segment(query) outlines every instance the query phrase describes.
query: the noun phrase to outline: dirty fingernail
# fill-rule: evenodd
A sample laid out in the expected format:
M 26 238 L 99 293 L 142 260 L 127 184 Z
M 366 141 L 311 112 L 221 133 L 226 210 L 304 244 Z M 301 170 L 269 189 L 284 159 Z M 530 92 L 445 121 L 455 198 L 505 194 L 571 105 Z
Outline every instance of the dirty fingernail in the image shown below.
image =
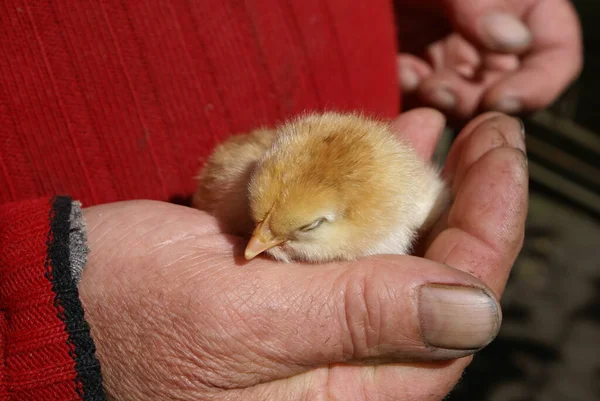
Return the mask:
M 408 67 L 400 67 L 400 80 L 403 90 L 407 92 L 411 92 L 415 90 L 418 86 L 420 81 L 419 77 L 415 71 Z
M 445 109 L 451 109 L 455 107 L 456 103 L 456 98 L 449 90 L 445 89 L 437 89 L 427 94 L 429 100 L 439 107 Z
M 479 288 L 429 284 L 422 287 L 420 291 L 419 308 L 422 333 L 427 344 L 434 347 L 450 349 L 469 350 L 479 349 L 489 344 L 497 335 L 500 325 L 500 313 L 498 303 Z
M 502 12 L 497 12 L 484 16 L 479 22 L 487 43 L 493 50 L 510 51 L 524 50 L 531 42 L 532 36 L 529 30 L 524 23 L 515 16 L 511 14 Z
M 512 97 L 506 97 L 501 99 L 495 104 L 494 109 L 502 112 L 508 114 L 516 114 L 522 111 L 522 105 L 519 99 Z

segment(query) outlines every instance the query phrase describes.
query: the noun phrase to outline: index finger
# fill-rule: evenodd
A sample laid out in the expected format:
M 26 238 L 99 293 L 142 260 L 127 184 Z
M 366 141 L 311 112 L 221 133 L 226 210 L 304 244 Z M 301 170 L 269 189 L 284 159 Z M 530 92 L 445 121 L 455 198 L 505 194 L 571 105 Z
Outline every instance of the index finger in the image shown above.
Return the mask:
M 435 238 L 427 249 L 425 257 L 454 267 L 469 273 L 483 281 L 499 295 L 502 293 L 512 265 L 521 248 L 523 240 L 528 199 L 528 178 L 526 157 L 519 144 L 511 144 L 512 140 L 493 140 L 489 133 L 496 128 L 493 121 L 479 125 L 469 137 L 470 145 L 464 145 L 460 159 L 470 161 L 462 168 L 460 184 L 453 186 L 455 200 L 447 215 L 447 224 Z M 514 129 L 520 129 L 516 123 Z
M 509 113 L 517 113 L 522 111 L 543 108 L 555 100 L 560 94 L 578 75 L 582 67 L 582 43 L 580 26 L 576 12 L 570 2 L 563 0 L 546 0 L 532 3 L 532 9 L 527 12 L 525 21 L 533 36 L 533 42 L 530 51 L 524 55 L 520 68 L 499 81 L 490 88 L 484 96 L 482 104 L 484 108 L 498 110 Z

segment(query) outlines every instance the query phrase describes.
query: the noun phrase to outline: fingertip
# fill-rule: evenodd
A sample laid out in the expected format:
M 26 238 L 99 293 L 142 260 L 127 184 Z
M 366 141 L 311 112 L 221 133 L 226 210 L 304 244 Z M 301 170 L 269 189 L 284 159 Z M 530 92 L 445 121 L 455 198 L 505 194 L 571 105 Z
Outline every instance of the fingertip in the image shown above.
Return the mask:
M 411 54 L 400 53 L 397 57 L 398 80 L 403 92 L 409 94 L 417 90 L 422 80 L 432 73 L 431 67 L 423 60 Z
M 402 89 L 405 93 L 409 93 L 414 92 L 417 88 L 420 82 L 420 78 L 412 68 L 404 66 L 399 67 L 399 78 Z
M 497 336 L 501 323 L 501 309 L 498 301 L 490 290 L 478 288 L 429 284 L 420 288 L 419 307 L 422 334 L 427 345 L 440 348 L 455 349 L 480 349 L 486 346 Z M 466 311 L 465 305 L 470 305 L 470 310 Z
M 440 86 L 436 88 L 428 91 L 424 91 L 422 97 L 425 100 L 435 105 L 441 109 L 449 111 L 456 109 L 457 105 L 457 97 L 454 91 L 447 87 Z
M 522 53 L 530 48 L 533 40 L 533 36 L 529 29 L 517 16 L 507 12 L 492 12 L 481 17 L 478 22 L 478 29 L 482 43 L 484 43 L 488 49 L 497 52 L 502 52 L 516 54 Z
M 506 114 L 496 111 L 488 111 L 479 115 L 470 121 L 459 133 L 451 148 L 447 158 L 444 170 L 447 178 L 453 181 L 457 172 L 457 165 L 463 157 L 466 148 L 468 148 L 468 144 L 473 136 L 475 131 L 479 129 L 485 122 L 495 119 L 495 118 L 506 117 Z
M 417 122 L 421 124 L 426 124 L 430 127 L 443 128 L 446 122 L 446 118 L 444 114 L 435 108 L 429 107 L 419 107 L 403 113 L 393 121 L 392 125 L 395 127 L 400 127 L 410 120 L 411 121 L 411 125 Z
M 455 117 L 462 119 L 467 118 L 473 114 L 477 108 L 481 94 L 483 90 L 476 85 L 470 83 L 454 71 L 446 70 L 437 72 L 424 80 L 420 86 L 418 92 L 418 96 L 421 101 Z
M 515 115 L 521 113 L 524 107 L 523 102 L 518 96 L 513 96 L 509 95 L 507 96 L 501 96 L 496 100 L 484 100 L 484 107 L 488 110 L 492 110 L 500 112 L 511 115 Z
M 455 168 L 452 185 L 453 192 L 456 193 L 470 168 L 481 158 L 489 152 L 497 148 L 503 147 L 516 148 L 525 154 L 525 146 L 523 125 L 520 119 L 510 117 L 500 113 L 487 113 L 483 115 L 484 120 L 475 128 L 473 133 L 464 144 L 460 157 Z
M 435 109 L 427 107 L 413 109 L 403 113 L 392 122 L 391 129 L 397 135 L 411 144 L 415 150 L 423 160 L 429 160 L 442 133 L 446 125 L 446 118 L 443 113 Z
M 493 110 L 483 112 L 476 117 L 467 124 L 461 131 L 459 135 L 459 139 L 461 139 L 472 136 L 474 131 L 484 127 L 484 124 L 489 123 L 495 121 L 501 121 L 504 119 L 509 119 L 512 121 L 513 119 L 505 113 L 498 111 Z
M 424 117 L 426 117 L 431 125 L 441 129 L 445 128 L 447 120 L 446 116 L 440 111 L 434 108 L 428 107 L 423 107 L 419 109 L 422 112 Z
M 524 80 L 507 77 L 491 87 L 484 95 L 481 102 L 481 110 L 494 111 L 510 115 L 516 115 L 537 110 L 542 109 L 550 105 L 560 94 L 560 89 L 557 87 L 552 88 L 548 86 L 544 88 L 538 88 L 536 82 L 521 82 Z
M 359 340 L 355 345 L 350 360 L 391 357 L 396 361 L 453 359 L 470 355 L 488 344 L 497 333 L 501 318 L 499 303 L 492 290 L 479 280 L 467 273 L 429 260 L 403 255 L 380 255 L 361 260 L 359 269 L 350 265 L 344 282 L 344 313 L 351 329 L 355 330 L 358 324 L 363 329 L 353 332 L 352 339 Z M 363 348 L 366 332 L 375 334 L 380 343 L 376 356 Z M 372 326 L 365 332 L 365 313 L 369 316 L 367 324 Z

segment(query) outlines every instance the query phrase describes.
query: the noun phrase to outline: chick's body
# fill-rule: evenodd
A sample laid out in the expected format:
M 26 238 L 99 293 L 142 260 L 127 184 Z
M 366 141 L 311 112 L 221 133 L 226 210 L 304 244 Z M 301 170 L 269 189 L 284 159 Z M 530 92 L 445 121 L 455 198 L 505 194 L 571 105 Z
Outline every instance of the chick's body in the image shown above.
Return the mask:
M 235 193 L 235 201 L 206 202 L 217 217 L 244 222 L 243 231 L 249 234 L 249 225 L 254 230 L 245 257 L 250 258 L 263 251 L 282 261 L 297 260 L 311 261 L 350 260 L 366 255 L 386 253 L 402 254 L 409 252 L 415 237 L 438 218 L 447 202 L 447 190 L 436 170 L 421 161 L 410 146 L 401 142 L 391 133 L 387 124 L 353 114 L 326 113 L 306 115 L 280 126 L 274 131 L 258 131 L 244 138 L 255 138 L 241 147 L 239 138 L 225 143 L 214 153 L 201 174 L 197 199 L 209 197 L 208 193 Z M 222 156 L 227 148 L 235 162 L 226 162 Z M 216 176 L 211 183 L 207 185 L 207 178 Z M 222 188 L 215 185 L 220 179 Z
M 252 231 L 254 226 L 250 215 L 248 193 L 247 189 L 251 174 L 256 163 L 272 145 L 276 135 L 275 130 L 263 129 L 258 129 L 246 134 L 234 135 L 225 142 L 217 146 L 203 167 L 198 177 L 198 185 L 192 199 L 192 207 L 209 212 L 217 218 L 224 232 L 240 235 L 245 235 Z

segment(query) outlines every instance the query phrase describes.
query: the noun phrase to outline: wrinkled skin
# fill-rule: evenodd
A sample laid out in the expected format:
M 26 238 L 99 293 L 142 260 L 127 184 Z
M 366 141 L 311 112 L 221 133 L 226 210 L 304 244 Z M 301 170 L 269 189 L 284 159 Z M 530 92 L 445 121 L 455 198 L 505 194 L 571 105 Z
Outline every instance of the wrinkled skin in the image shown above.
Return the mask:
M 416 104 L 438 108 L 453 117 L 463 121 L 481 110 L 496 110 L 511 114 L 528 112 L 547 107 L 569 86 L 580 73 L 583 62 L 582 42 L 580 24 L 576 13 L 569 0 L 444 0 L 425 1 L 413 0 L 396 0 L 395 5 L 397 10 L 401 52 L 398 57 L 400 77 L 406 76 L 406 69 L 413 72 L 412 78 L 404 81 L 403 90 L 409 104 Z M 501 46 L 486 36 L 483 23 L 485 16 L 500 12 L 515 16 L 529 30 L 530 40 L 522 45 Z M 439 98 L 435 92 L 443 88 L 455 97 L 452 105 L 447 96 Z
M 499 298 L 522 242 L 527 204 L 527 174 L 522 131 L 518 121 L 493 112 L 476 118 L 463 130 L 450 152 L 445 173 L 452 183 L 455 202 L 423 244 L 423 257 L 382 255 L 355 262 L 320 265 L 285 265 L 260 257 L 246 264 L 243 260 L 243 239 L 220 234 L 213 218 L 194 209 L 159 202 L 137 201 L 108 204 L 84 209 L 91 253 L 78 288 L 97 348 L 107 392 L 115 400 L 333 400 L 356 401 L 379 400 L 440 400 L 451 390 L 470 361 L 471 351 L 439 349 L 426 345 L 420 333 L 416 289 L 427 282 L 482 287 L 486 285 Z M 428 160 L 445 123 L 441 114 L 428 108 L 403 113 L 392 126 L 417 148 L 422 157 Z

